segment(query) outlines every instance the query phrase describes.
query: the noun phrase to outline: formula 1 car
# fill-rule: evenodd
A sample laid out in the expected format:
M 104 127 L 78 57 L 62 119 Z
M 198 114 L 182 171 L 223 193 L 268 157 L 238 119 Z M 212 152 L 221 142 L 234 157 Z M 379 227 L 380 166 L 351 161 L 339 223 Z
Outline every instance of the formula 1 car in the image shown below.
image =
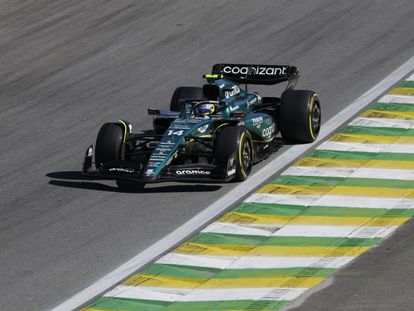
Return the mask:
M 270 148 L 276 136 L 280 132 L 283 140 L 292 143 L 311 143 L 317 138 L 321 123 L 321 111 L 319 97 L 314 91 L 293 89 L 299 77 L 297 68 L 293 66 L 275 65 L 215 64 L 212 69 L 212 73 L 204 76 L 208 83 L 200 87 L 178 87 L 172 97 L 169 110 L 148 109 L 148 113 L 153 116 L 154 131 L 150 134 L 133 133 L 131 124 L 125 120 L 104 124 L 98 133 L 95 145 L 87 148 L 83 166 L 83 174 L 93 179 L 133 179 L 143 184 L 164 181 L 211 181 L 226 182 L 231 180 L 240 181 L 245 180 L 251 172 L 253 164 L 269 156 L 274 148 Z M 262 97 L 256 93 L 248 93 L 247 88 L 249 84 L 272 85 L 287 81 L 287 87 L 280 97 Z M 245 84 L 244 90 L 240 84 Z

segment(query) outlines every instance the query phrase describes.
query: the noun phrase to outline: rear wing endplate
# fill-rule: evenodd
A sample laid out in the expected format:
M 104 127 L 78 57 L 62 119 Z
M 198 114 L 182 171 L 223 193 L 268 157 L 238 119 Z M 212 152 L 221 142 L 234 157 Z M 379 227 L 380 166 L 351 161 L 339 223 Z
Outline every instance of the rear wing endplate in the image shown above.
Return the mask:
M 283 65 L 266 65 L 244 64 L 215 64 L 212 68 L 212 74 L 222 75 L 226 79 L 238 83 L 271 85 L 287 81 L 293 82 L 293 81 L 298 79 L 299 73 L 295 66 Z

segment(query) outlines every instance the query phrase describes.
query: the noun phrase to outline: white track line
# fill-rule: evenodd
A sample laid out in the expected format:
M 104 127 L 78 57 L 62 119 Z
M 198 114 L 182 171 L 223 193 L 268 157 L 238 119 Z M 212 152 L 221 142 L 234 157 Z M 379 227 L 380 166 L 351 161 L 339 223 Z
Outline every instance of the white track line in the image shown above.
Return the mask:
M 79 307 L 130 275 L 175 245 L 207 223 L 215 218 L 229 207 L 235 203 L 242 197 L 253 190 L 288 164 L 308 150 L 314 147 L 315 143 L 306 145 L 299 145 L 289 148 L 243 182 L 231 190 L 225 195 L 168 235 L 145 250 L 139 253 L 129 260 L 114 270 L 72 297 L 55 307 L 52 311 L 70 311 Z M 414 69 L 414 57 L 412 57 L 398 68 L 332 118 L 322 126 L 317 143 L 331 134 L 341 125 L 369 104 L 384 92 Z

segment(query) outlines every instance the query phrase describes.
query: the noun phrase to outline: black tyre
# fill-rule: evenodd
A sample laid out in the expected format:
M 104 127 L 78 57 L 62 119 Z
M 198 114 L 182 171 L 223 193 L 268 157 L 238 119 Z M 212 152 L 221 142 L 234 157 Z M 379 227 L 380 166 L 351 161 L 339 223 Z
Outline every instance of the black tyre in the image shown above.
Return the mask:
M 214 155 L 216 164 L 224 169 L 228 172 L 230 170 L 235 169 L 235 174 L 233 179 L 237 181 L 242 181 L 246 179 L 250 173 L 253 165 L 253 148 L 251 136 L 245 128 L 236 126 L 234 127 L 224 127 L 216 136 L 214 144 Z M 234 159 L 233 167 L 229 167 L 230 163 L 229 159 Z
M 122 145 L 124 137 L 124 131 L 121 125 L 117 123 L 105 123 L 101 128 L 99 132 L 96 140 L 95 149 L 95 164 L 97 168 L 100 167 L 106 163 L 113 161 L 122 160 L 122 155 L 121 153 L 122 149 Z
M 180 100 L 189 99 L 204 99 L 205 97 L 203 93 L 203 89 L 200 87 L 178 87 L 174 92 L 172 98 L 171 97 L 170 109 L 171 111 L 175 111 L 177 112 L 181 111 L 181 105 Z
M 314 91 L 302 90 L 288 90 L 282 94 L 280 110 L 280 128 L 281 134 L 284 140 L 289 143 L 310 143 L 316 140 L 317 136 L 318 136 L 321 124 L 321 111 L 320 102 L 318 96 Z

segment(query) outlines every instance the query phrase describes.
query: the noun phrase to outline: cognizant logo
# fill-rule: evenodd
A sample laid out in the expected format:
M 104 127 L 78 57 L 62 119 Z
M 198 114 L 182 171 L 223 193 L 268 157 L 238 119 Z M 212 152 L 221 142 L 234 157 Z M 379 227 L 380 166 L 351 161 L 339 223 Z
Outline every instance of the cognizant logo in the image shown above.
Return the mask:
M 287 66 L 282 66 L 278 67 L 272 66 L 242 66 L 244 67 L 236 66 L 226 66 L 222 69 L 224 73 L 239 74 L 247 75 L 249 72 L 249 67 L 250 69 L 250 74 L 261 75 L 282 75 L 286 74 Z

